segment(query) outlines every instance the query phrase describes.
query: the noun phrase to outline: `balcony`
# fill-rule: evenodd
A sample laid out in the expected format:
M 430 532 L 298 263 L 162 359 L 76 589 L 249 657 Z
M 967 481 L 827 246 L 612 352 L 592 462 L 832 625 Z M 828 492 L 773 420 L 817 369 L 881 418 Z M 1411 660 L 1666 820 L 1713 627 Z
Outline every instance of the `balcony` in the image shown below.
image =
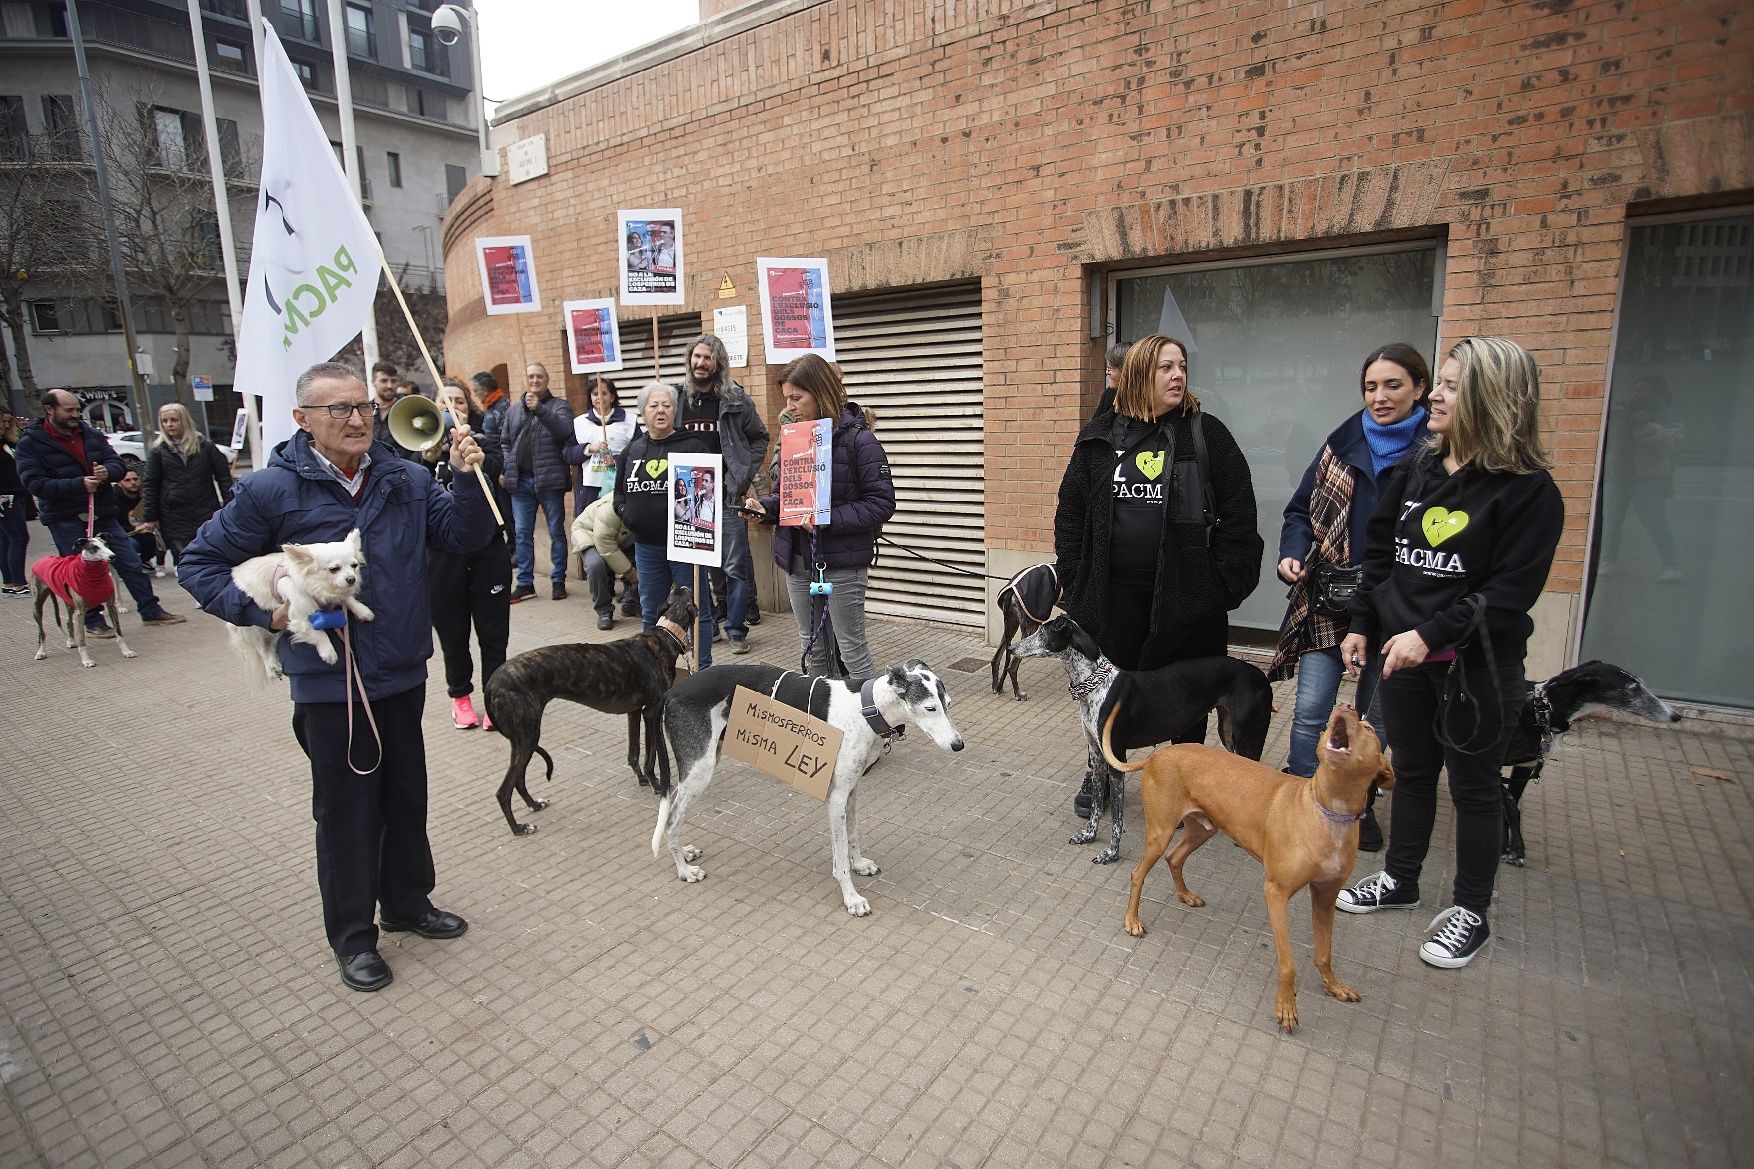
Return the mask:
M 363 58 L 369 60 L 377 61 L 377 42 L 374 30 L 349 27 L 346 31 L 346 41 L 347 51 L 350 56 Z

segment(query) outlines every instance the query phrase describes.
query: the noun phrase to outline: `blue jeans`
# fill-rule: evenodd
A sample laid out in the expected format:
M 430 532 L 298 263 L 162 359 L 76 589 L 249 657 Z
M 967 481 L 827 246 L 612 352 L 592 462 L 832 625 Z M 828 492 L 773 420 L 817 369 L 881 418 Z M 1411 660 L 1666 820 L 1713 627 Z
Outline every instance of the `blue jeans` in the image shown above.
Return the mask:
M 721 521 L 720 526 L 724 536 L 723 547 L 723 569 L 726 579 L 726 632 L 732 640 L 741 640 L 749 634 L 746 619 L 748 606 L 753 595 L 753 564 L 746 521 L 740 516 L 728 514 Z
M 143 620 L 161 615 L 163 611 L 133 540 L 115 519 L 96 522 L 95 534 L 103 536 L 114 555 L 112 564 L 133 598 L 138 612 Z M 85 533 L 85 522 L 82 518 L 52 522 L 47 525 L 60 555 L 72 555 Z M 99 628 L 105 623 L 103 609 L 88 610 L 86 622 L 88 628 Z
M 1316 769 L 1316 750 L 1330 718 L 1344 673 L 1338 646 L 1304 653 L 1299 656 L 1297 670 L 1298 681 L 1290 741 L 1288 768 L 1291 774 L 1303 777 L 1312 776 Z M 1379 712 L 1372 709 L 1380 676 L 1382 657 L 1373 654 L 1357 684 L 1356 706 L 1386 743 L 1386 733 Z
M 536 492 L 532 476 L 519 476 L 512 492 L 513 521 L 515 530 L 517 582 L 520 587 L 532 587 L 534 576 L 534 529 L 537 507 L 541 508 L 545 516 L 550 538 L 551 578 L 554 583 L 564 585 L 567 565 L 566 517 L 564 503 L 565 491 L 560 489 Z
M 646 544 L 635 541 L 634 559 L 639 581 L 639 591 L 643 631 L 654 629 L 668 599 L 673 583 L 693 589 L 696 565 L 669 561 L 662 544 Z M 712 664 L 711 649 L 715 626 L 713 608 L 709 596 L 703 601 L 697 591 L 696 598 L 699 609 L 696 649 L 699 668 L 704 669 Z M 707 569 L 703 567 L 699 569 L 704 593 Z

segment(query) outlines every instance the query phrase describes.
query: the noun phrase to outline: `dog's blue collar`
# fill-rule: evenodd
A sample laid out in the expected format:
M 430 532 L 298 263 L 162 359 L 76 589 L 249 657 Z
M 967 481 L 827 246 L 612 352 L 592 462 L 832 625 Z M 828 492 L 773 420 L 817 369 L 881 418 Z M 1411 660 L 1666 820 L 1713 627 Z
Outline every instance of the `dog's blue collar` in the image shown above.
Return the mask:
M 871 730 L 879 736 L 890 736 L 897 730 L 885 720 L 875 704 L 874 691 L 875 679 L 866 679 L 860 686 L 861 712 Z

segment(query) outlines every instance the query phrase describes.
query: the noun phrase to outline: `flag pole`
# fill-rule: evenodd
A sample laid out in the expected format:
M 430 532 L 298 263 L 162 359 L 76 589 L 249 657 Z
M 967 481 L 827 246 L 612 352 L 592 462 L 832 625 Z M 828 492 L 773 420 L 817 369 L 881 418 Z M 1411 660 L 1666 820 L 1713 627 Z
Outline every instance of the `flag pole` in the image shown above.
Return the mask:
M 659 322 L 658 309 L 654 306 L 651 311 L 652 339 L 654 370 L 654 381 L 662 381 L 660 355 Z M 678 404 L 678 415 L 680 420 L 680 404 Z
M 355 199 L 363 209 L 366 202 L 365 189 L 366 180 L 361 171 L 361 160 L 356 137 L 348 58 L 348 31 L 344 23 L 342 0 L 328 0 L 328 9 L 339 121 L 343 140 L 343 169 L 352 181 Z M 364 362 L 368 371 L 380 359 L 375 313 L 375 293 L 374 289 L 374 307 L 363 322 L 362 339 Z
M 436 393 L 443 380 L 429 349 L 399 286 L 399 281 L 380 248 L 377 252 L 381 268 L 431 374 Z M 496 522 L 503 528 L 505 521 L 482 465 L 478 464 L 474 469 Z

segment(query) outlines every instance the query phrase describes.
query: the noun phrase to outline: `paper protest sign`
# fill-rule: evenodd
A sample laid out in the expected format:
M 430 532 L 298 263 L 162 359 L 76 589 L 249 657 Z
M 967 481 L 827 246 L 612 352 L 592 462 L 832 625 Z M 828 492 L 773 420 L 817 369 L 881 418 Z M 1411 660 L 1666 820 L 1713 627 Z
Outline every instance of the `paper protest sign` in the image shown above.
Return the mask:
M 721 471 L 722 455 L 672 452 L 668 458 L 670 508 L 668 514 L 666 558 L 671 561 L 720 567 L 722 563 L 722 526 L 716 522 L 723 504 Z
M 787 424 L 782 427 L 779 454 L 779 525 L 784 526 L 800 526 L 807 520 L 818 525 L 827 525 L 831 519 L 832 424 L 827 418 L 808 422 Z
M 743 686 L 736 687 L 724 739 L 724 753 L 823 801 L 827 798 L 842 743 L 843 732 L 827 722 Z
M 619 371 L 624 367 L 613 298 L 598 299 L 566 301 L 563 306 L 563 317 L 566 324 L 570 370 L 575 374 Z
M 684 303 L 682 229 L 680 209 L 618 210 L 618 248 L 620 259 L 621 302 L 625 305 L 679 305 Z
M 757 264 L 767 362 L 783 362 L 812 352 L 832 362 L 835 358 L 831 301 L 826 258 L 757 258 Z
M 475 241 L 485 310 L 489 316 L 541 311 L 541 301 L 532 254 L 531 239 L 527 236 L 477 237 Z

